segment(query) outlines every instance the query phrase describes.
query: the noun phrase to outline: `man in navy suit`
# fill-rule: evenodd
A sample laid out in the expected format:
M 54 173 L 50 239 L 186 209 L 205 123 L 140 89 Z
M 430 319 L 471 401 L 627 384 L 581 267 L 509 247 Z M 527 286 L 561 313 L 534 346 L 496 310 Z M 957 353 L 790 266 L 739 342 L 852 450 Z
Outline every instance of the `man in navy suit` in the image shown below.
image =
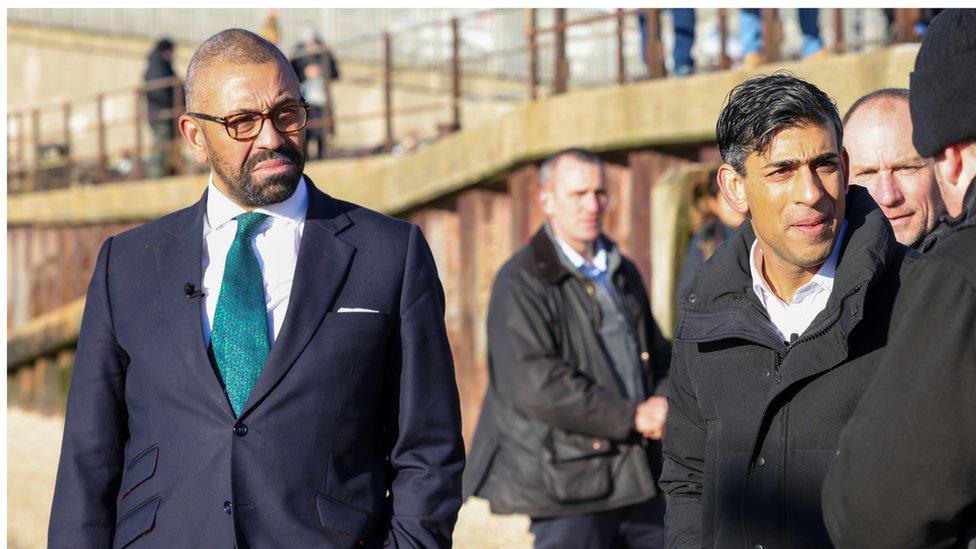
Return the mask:
M 187 72 L 187 113 L 180 121 L 181 132 L 198 161 L 212 167 L 208 190 L 195 205 L 109 239 L 102 247 L 89 289 L 72 381 L 49 533 L 50 547 L 350 547 L 355 546 L 448 547 L 460 502 L 460 476 L 464 463 L 456 385 L 443 318 L 443 293 L 429 249 L 418 227 L 327 196 L 302 175 L 308 110 L 290 63 L 272 44 L 249 32 L 233 28 L 207 39 L 195 53 Z

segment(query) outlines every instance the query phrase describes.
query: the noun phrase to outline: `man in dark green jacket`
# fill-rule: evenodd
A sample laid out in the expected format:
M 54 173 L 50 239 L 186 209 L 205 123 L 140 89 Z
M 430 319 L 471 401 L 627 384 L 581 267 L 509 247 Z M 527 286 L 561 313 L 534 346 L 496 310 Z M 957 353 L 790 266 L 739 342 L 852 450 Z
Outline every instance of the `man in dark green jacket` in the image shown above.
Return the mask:
M 816 87 L 787 73 L 750 79 L 733 90 L 717 124 L 718 143 L 725 162 L 717 173 L 725 199 L 748 218 L 705 265 L 681 299 L 670 378 L 669 409 L 661 487 L 670 495 L 666 520 L 669 547 L 732 547 L 793 548 L 830 546 L 820 511 L 820 489 L 842 429 L 872 377 L 886 343 L 890 310 L 909 251 L 896 241 L 890 225 L 864 188 L 847 186 L 847 155 L 842 146 L 842 127 L 833 101 Z
M 655 485 L 660 468 L 660 445 L 667 405 L 664 395 L 670 350 L 653 319 L 639 271 L 600 230 L 607 199 L 600 159 L 585 151 L 573 149 L 558 153 L 542 164 L 539 200 L 548 220 L 535 236 L 503 266 L 494 281 L 488 315 L 489 385 L 464 478 L 464 494 L 488 498 L 493 512 L 529 514 L 536 548 L 663 547 L 664 502 Z
M 946 10 L 934 19 L 925 36 L 911 78 L 910 106 L 914 130 L 913 141 L 920 154 L 933 159 L 936 175 L 949 215 L 936 230 L 936 242 L 911 272 L 895 305 L 889 346 L 876 377 L 841 438 L 840 450 L 823 489 L 824 516 L 832 538 L 839 547 L 973 547 L 976 539 L 976 183 L 976 81 L 972 68 L 976 66 L 976 10 Z

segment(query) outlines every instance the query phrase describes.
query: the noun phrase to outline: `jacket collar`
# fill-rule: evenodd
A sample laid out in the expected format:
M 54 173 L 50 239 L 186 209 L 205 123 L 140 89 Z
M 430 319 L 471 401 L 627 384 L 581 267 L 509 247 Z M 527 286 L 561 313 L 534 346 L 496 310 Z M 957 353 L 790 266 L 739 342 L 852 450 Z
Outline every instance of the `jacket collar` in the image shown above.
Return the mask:
M 567 276 L 584 277 L 579 271 L 569 268 L 560 258 L 556 243 L 550 233 L 545 222 L 530 240 L 528 247 L 534 259 L 533 263 L 537 277 L 548 284 L 558 284 Z M 608 274 L 612 275 L 619 260 L 615 260 L 616 250 L 616 244 L 604 235 L 600 235 L 601 242 L 607 255 L 608 267 Z
M 923 253 L 927 253 L 933 249 L 944 238 L 949 234 L 970 226 L 976 225 L 976 177 L 970 183 L 965 195 L 963 209 L 960 215 L 954 218 L 947 215 L 940 217 L 938 225 L 934 229 L 923 241 L 918 249 Z
M 256 208 L 252 211 L 265 214 L 272 218 L 276 218 L 293 225 L 298 225 L 304 222 L 308 206 L 308 187 L 303 175 L 291 196 L 278 203 Z M 215 186 L 212 173 L 207 188 L 207 197 L 205 227 L 215 230 L 247 211 L 225 195 Z
M 761 325 L 768 322 L 768 317 L 751 288 L 749 249 L 756 237 L 750 220 L 746 220 L 715 253 L 682 296 L 679 304 L 682 314 L 676 333 L 679 339 L 713 341 L 727 337 L 742 337 L 768 344 L 774 348 L 782 344 L 777 337 L 766 337 L 766 331 L 776 332 Z M 874 279 L 883 273 L 896 255 L 900 246 L 883 214 L 864 187 L 851 186 L 846 197 L 846 219 L 848 223 L 835 274 L 833 290 L 824 311 L 810 325 L 815 326 L 822 321 L 844 301 L 854 297 L 862 302 L 867 288 Z M 738 317 L 744 308 L 750 306 L 760 312 L 731 322 L 712 322 L 698 323 L 686 322 L 691 318 L 705 318 L 732 312 Z M 854 308 L 859 312 L 844 317 L 844 331 L 849 331 L 863 315 L 863 306 Z

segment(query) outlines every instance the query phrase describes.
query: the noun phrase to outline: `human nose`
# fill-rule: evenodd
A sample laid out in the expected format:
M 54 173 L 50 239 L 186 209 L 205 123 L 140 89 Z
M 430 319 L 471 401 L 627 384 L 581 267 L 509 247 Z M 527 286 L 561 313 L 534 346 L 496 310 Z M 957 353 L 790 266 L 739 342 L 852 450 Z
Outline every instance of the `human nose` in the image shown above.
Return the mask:
M 903 196 L 895 179 L 894 174 L 890 171 L 882 171 L 878 173 L 872 194 L 876 202 L 880 205 L 888 207 L 894 206 L 903 201 Z
M 795 201 L 806 206 L 813 207 L 821 201 L 825 193 L 823 182 L 815 169 L 806 168 L 798 170 L 797 175 L 797 184 L 794 189 Z
M 265 149 L 272 150 L 278 149 L 285 141 L 284 137 L 274 126 L 270 117 L 262 120 L 262 126 L 255 140 L 254 146 Z
M 587 213 L 598 213 L 601 209 L 601 197 L 596 193 L 587 193 L 582 200 L 582 208 Z

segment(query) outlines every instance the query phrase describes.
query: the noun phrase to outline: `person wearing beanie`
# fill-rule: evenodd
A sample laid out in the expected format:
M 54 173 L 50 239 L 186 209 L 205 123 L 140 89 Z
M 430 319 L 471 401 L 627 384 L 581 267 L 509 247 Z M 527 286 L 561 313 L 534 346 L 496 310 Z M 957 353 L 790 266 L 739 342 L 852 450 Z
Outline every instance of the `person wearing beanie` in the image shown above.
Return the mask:
M 948 214 L 926 246 L 926 256 L 914 265 L 895 302 L 887 349 L 875 378 L 841 436 L 839 450 L 824 485 L 822 502 L 826 526 L 837 547 L 973 547 L 976 542 L 976 301 L 976 103 L 974 70 L 976 63 L 976 10 L 946 10 L 934 19 L 925 36 L 911 76 L 910 101 L 914 145 L 920 154 L 931 158 Z

